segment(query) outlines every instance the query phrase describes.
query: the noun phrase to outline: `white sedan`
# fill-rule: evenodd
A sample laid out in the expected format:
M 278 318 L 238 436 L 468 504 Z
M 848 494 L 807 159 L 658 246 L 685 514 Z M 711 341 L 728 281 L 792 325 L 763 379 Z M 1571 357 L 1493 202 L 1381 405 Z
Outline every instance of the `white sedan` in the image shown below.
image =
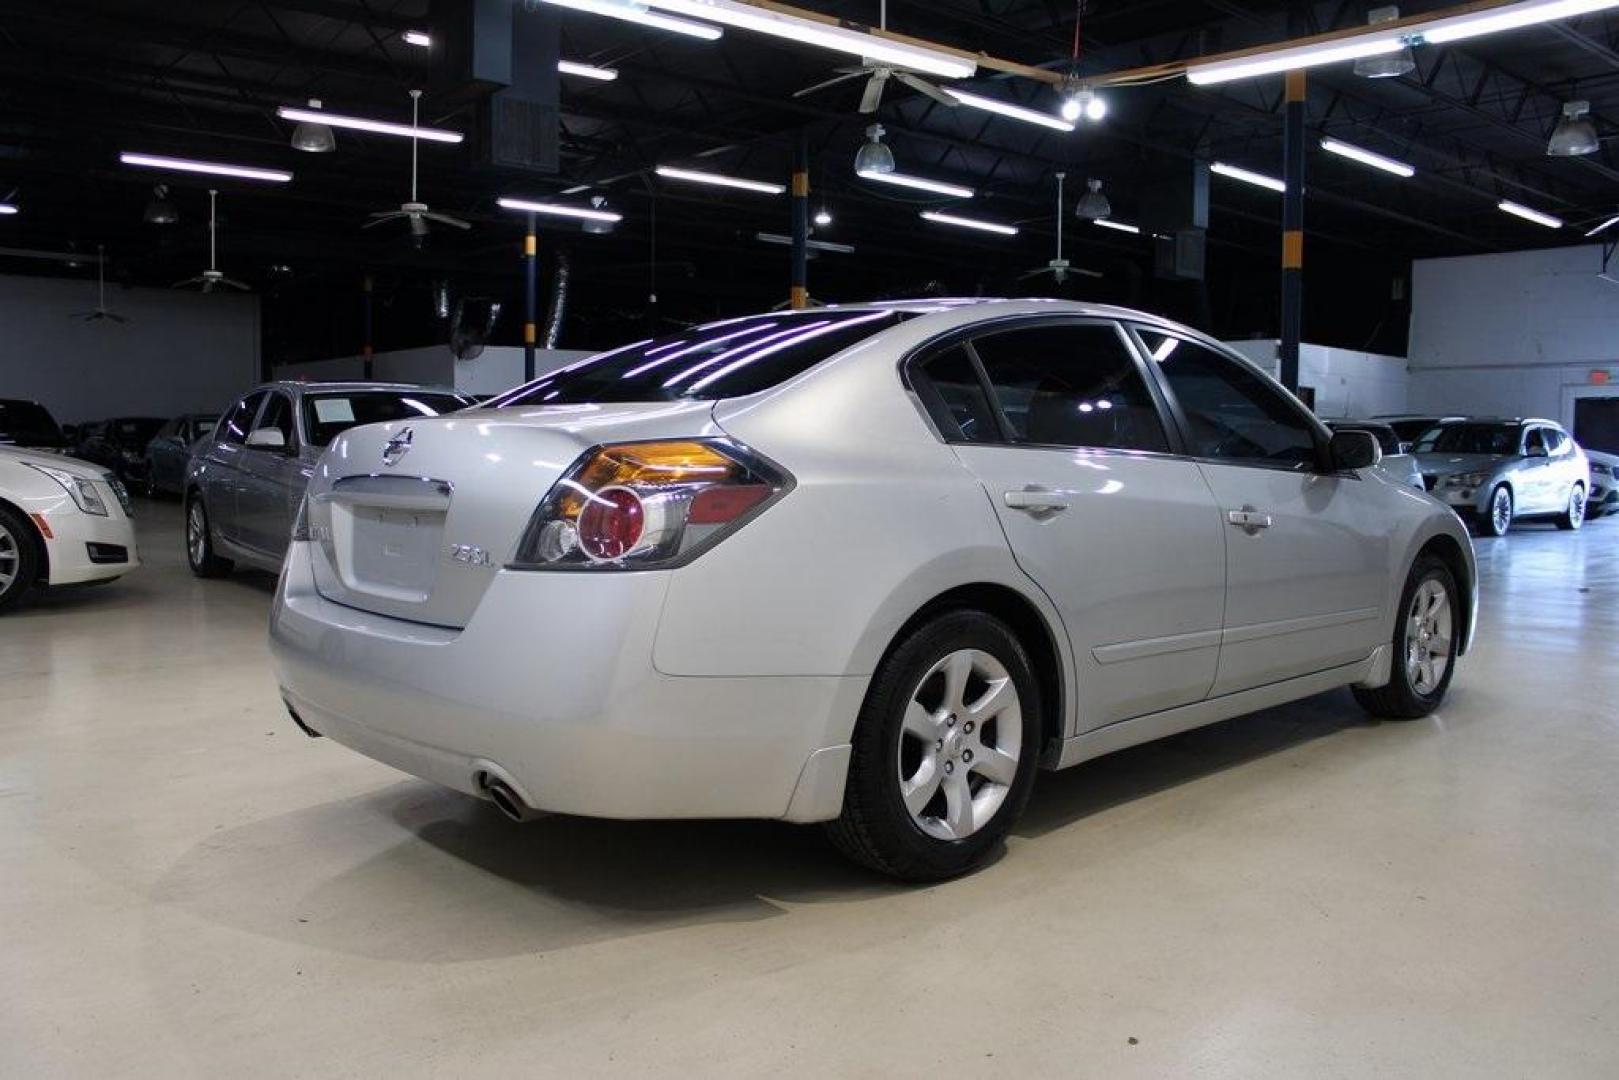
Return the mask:
M 1208 337 L 1136 311 L 1049 301 L 936 301 L 836 307 L 732 319 L 599 355 L 461 414 L 362 427 L 341 435 L 317 465 L 278 586 L 270 634 L 282 692 L 297 724 L 398 768 L 491 801 L 514 820 L 545 811 L 618 818 L 752 817 L 826 823 L 842 849 L 877 870 L 914 881 L 950 877 L 979 863 L 1015 822 L 1040 767 L 1061 768 L 1144 741 L 1348 684 L 1373 713 L 1416 718 L 1438 707 L 1471 635 L 1477 605 L 1471 540 L 1453 512 L 1377 468 L 1378 444 L 1363 432 L 1332 434 L 1283 388 Z
M 21 602 L 35 586 L 46 584 L 52 587 L 108 580 L 122 576 L 139 565 L 133 528 L 128 515 L 128 496 L 120 482 L 100 466 L 60 455 L 0 447 L 0 614 Z

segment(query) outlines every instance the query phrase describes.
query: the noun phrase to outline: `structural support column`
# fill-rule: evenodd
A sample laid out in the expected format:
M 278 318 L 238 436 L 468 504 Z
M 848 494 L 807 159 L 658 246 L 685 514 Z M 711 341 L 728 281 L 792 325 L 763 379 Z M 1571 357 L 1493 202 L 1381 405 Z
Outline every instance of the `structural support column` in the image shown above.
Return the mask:
M 1305 117 L 1306 77 L 1303 69 L 1287 72 L 1284 126 L 1284 177 L 1286 188 L 1283 199 L 1282 287 L 1281 310 L 1280 376 L 1283 384 L 1292 392 L 1299 390 L 1299 356 L 1302 333 L 1303 295 L 1302 271 L 1304 244 L 1303 226 L 1305 181 Z
M 807 265 L 809 230 L 809 201 L 808 146 L 807 133 L 801 130 L 794 143 L 791 189 L 791 282 L 790 305 L 794 310 L 808 307 Z
M 374 380 L 374 344 L 373 335 L 374 321 L 373 317 L 374 307 L 374 277 L 368 273 L 362 277 L 362 344 L 361 351 L 364 381 Z
M 523 258 L 525 278 L 523 339 L 524 351 L 524 381 L 529 382 L 535 378 L 536 370 L 537 309 L 538 295 L 536 215 L 528 213 L 523 250 Z

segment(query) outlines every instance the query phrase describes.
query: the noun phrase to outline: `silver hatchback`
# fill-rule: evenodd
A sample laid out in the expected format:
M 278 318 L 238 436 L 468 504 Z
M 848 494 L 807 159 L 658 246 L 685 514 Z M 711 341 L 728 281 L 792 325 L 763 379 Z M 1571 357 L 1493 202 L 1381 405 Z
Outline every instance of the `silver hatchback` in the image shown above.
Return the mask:
M 288 544 L 292 526 L 315 463 L 334 438 L 356 425 L 442 415 L 473 405 L 473 398 L 450 390 L 374 382 L 334 383 L 279 382 L 258 387 L 234 403 L 225 413 L 211 436 L 195 445 L 185 474 L 186 553 L 191 570 L 202 578 L 223 575 L 237 562 L 272 572 L 278 571 Z
M 1471 419 L 1434 426 L 1413 446 L 1428 491 L 1469 520 L 1485 535 L 1504 536 L 1517 518 L 1553 517 L 1561 529 L 1578 529 L 1584 522 L 1592 478 L 1586 455 L 1557 422 L 1542 419 Z

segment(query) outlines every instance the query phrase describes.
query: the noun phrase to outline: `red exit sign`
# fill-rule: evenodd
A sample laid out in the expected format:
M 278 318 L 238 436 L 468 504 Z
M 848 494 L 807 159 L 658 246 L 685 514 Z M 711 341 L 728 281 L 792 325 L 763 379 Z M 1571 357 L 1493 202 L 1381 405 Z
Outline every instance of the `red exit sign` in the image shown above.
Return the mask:
M 1604 385 L 1609 383 L 1610 379 L 1610 374 L 1608 370 L 1604 369 L 1593 369 L 1589 371 L 1588 380 L 1590 384 L 1597 385 Z

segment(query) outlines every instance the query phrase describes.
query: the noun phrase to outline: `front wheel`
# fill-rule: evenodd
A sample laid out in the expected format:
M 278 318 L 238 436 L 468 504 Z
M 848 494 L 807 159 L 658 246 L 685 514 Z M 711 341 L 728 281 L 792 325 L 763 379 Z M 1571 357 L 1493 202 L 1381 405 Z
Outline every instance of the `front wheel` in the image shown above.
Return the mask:
M 203 499 L 197 494 L 187 499 L 186 514 L 186 546 L 188 563 L 194 575 L 204 578 L 220 577 L 230 572 L 232 565 L 231 561 L 217 556 L 214 551 L 207 512 Z
M 21 602 L 35 583 L 38 576 L 38 558 L 32 527 L 28 520 L 7 506 L 0 506 L 0 614 Z
M 1514 502 L 1510 489 L 1504 486 L 1498 486 L 1492 494 L 1486 514 L 1480 523 L 1480 530 L 1485 535 L 1495 537 L 1505 537 L 1510 529 L 1514 518 Z
M 1376 689 L 1356 687 L 1353 692 L 1360 705 L 1371 715 L 1388 718 L 1413 719 L 1430 714 L 1441 704 L 1452 676 L 1457 652 L 1460 615 L 1458 587 L 1449 568 L 1436 557 L 1422 556 L 1414 563 L 1404 590 L 1392 642 L 1393 656 L 1389 683 Z
M 1576 482 L 1572 488 L 1563 514 L 1555 521 L 1559 529 L 1570 531 L 1580 529 L 1586 519 L 1587 501 L 1584 485 Z
M 1000 843 L 1022 811 L 1033 785 L 1041 729 L 1039 689 L 1025 648 L 1007 625 L 980 611 L 958 611 L 942 615 L 920 627 L 895 648 L 876 673 L 857 722 L 842 815 L 827 827 L 833 842 L 851 858 L 883 873 L 909 881 L 935 881 L 957 876 L 975 867 Z

